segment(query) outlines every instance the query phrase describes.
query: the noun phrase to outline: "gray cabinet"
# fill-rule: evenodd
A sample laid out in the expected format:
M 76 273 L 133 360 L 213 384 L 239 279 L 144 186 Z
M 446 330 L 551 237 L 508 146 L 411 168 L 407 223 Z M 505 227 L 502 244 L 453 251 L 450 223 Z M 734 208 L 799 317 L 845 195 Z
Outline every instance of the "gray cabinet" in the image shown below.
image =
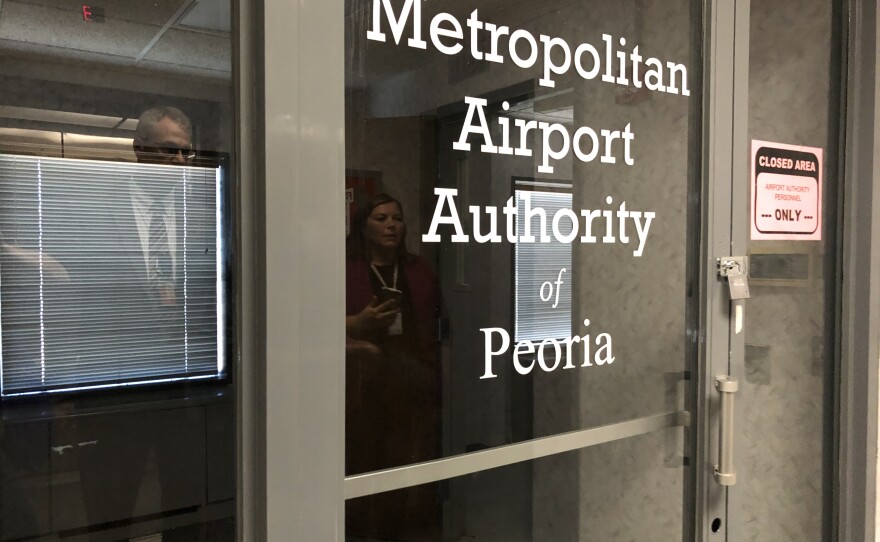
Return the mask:
M 119 398 L 116 404 L 89 397 L 34 408 L 27 405 L 4 405 L 6 419 L 0 420 L 0 542 L 56 533 L 66 536 L 109 530 L 116 532 L 148 532 L 219 519 L 231 513 L 235 490 L 235 433 L 234 402 L 217 392 L 196 396 Z
M 52 421 L 51 428 L 52 516 L 54 529 L 60 531 L 124 520 L 200 506 L 206 502 L 205 406 L 164 410 L 78 416 Z
M 12 540 L 46 534 L 51 530 L 49 512 L 50 508 L 49 443 L 49 424 L 45 422 L 30 422 L 4 423 L 0 422 L 0 541 Z

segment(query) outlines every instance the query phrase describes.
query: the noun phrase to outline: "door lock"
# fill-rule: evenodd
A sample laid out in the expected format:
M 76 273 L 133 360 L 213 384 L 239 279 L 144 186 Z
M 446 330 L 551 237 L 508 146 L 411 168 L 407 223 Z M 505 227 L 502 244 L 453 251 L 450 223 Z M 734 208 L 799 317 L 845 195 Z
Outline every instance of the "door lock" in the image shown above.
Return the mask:
M 750 296 L 748 281 L 748 256 L 741 256 L 735 257 L 731 256 L 729 257 L 718 258 L 717 263 L 719 276 L 727 278 L 731 300 L 748 299 Z

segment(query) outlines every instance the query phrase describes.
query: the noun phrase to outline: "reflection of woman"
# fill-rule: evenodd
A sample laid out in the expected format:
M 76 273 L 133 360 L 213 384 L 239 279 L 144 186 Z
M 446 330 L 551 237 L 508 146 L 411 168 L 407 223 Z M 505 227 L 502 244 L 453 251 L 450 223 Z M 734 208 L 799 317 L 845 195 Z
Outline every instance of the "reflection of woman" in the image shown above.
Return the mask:
M 400 466 L 436 458 L 439 452 L 439 419 L 440 373 L 437 361 L 437 340 L 439 296 L 436 278 L 426 260 L 405 251 L 406 228 L 401 203 L 385 193 L 371 199 L 352 231 L 346 277 L 346 330 L 348 338 L 347 353 L 346 472 L 352 474 Z M 404 491 L 377 495 L 351 502 L 347 511 L 348 534 L 396 540 L 434 540 L 438 531 L 439 509 L 434 486 L 424 486 Z

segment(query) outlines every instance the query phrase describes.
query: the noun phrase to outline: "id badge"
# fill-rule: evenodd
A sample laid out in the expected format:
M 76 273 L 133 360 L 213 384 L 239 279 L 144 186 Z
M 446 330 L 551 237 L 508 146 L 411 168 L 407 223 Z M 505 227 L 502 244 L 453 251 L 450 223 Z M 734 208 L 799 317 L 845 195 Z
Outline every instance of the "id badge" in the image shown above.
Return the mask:
M 402 314 L 398 313 L 394 321 L 390 326 L 388 330 L 389 335 L 400 335 L 403 333 L 402 318 Z

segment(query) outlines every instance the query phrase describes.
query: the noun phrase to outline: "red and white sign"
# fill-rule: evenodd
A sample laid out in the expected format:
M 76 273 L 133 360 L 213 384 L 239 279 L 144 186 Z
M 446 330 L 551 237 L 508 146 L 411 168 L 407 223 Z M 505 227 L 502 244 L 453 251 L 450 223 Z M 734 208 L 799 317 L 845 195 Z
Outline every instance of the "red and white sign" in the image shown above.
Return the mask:
M 822 211 L 822 149 L 752 140 L 751 240 L 821 240 Z

